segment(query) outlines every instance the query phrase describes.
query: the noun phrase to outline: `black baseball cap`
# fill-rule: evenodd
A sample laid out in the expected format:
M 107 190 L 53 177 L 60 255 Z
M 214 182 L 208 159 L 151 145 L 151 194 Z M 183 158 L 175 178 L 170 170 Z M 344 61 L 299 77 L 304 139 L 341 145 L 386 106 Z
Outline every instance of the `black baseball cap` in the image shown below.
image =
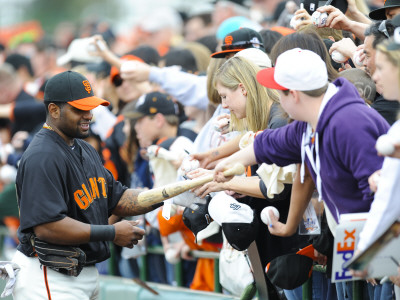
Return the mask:
M 239 251 L 243 251 L 247 249 L 250 245 L 256 238 L 258 234 L 259 226 L 259 221 L 253 209 L 253 220 L 251 223 L 231 222 L 225 222 L 221 224 L 222 229 L 225 236 L 229 244 L 234 248 Z
M 300 286 L 306 282 L 311 275 L 312 271 L 313 260 L 309 257 L 302 255 L 293 253 L 290 254 L 279 256 L 270 261 L 267 265 L 265 271 L 268 278 L 272 283 L 280 288 L 290 290 L 294 289 Z
M 386 14 L 385 12 L 387 8 L 391 8 L 400 7 L 400 4 L 399 0 L 385 0 L 383 7 L 373 10 L 369 13 L 369 17 L 374 20 L 384 20 L 388 18 L 386 18 Z
M 224 58 L 227 54 L 232 53 L 236 53 L 242 50 L 249 48 L 256 48 L 265 51 L 264 45 L 263 44 L 261 35 L 256 31 L 252 29 L 248 28 L 241 28 L 226 35 L 224 39 L 223 43 L 221 47 L 222 51 L 216 52 L 211 55 L 211 57 L 216 58 Z
M 192 231 L 196 238 L 196 244 L 197 242 L 197 237 L 198 233 L 207 228 L 211 223 L 213 221 L 210 215 L 209 216 L 208 207 L 209 201 L 206 201 L 208 202 L 204 204 L 198 203 L 194 203 L 199 206 L 197 207 L 199 208 L 193 209 L 186 207 L 182 215 L 182 219 L 187 228 L 188 228 Z
M 158 92 L 152 92 L 147 94 L 140 97 L 138 101 L 134 110 L 124 110 L 123 115 L 127 118 L 134 119 L 138 119 L 145 116 L 152 116 L 158 113 L 165 115 L 178 115 L 175 108 L 175 104 L 170 95 L 164 93 Z
M 71 71 L 65 71 L 54 76 L 47 81 L 44 92 L 44 101 L 66 103 L 70 104 L 72 106 L 81 110 L 88 111 L 93 109 L 100 105 L 107 106 L 111 103 L 107 101 L 95 96 L 91 85 L 86 77 L 79 73 Z
M 325 5 L 327 1 L 325 0 L 302 0 L 301 3 L 303 3 L 304 7 L 305 10 L 311 15 L 316 11 L 318 7 Z M 331 5 L 338 9 L 345 14 L 348 8 L 348 4 L 347 0 L 334 0 L 329 4 Z

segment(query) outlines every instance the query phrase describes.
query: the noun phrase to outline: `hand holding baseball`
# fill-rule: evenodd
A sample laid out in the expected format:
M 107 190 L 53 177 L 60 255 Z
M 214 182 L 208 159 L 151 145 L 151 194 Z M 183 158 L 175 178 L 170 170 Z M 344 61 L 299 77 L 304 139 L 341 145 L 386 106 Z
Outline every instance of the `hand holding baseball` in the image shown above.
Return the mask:
M 120 72 L 121 70 L 121 78 L 125 80 L 131 80 L 137 82 L 141 82 L 146 81 L 149 79 L 150 69 L 150 65 L 137 61 L 124 61 L 123 63 L 122 61 Z
M 114 224 L 115 230 L 115 237 L 113 242 L 117 245 L 124 247 L 133 248 L 138 242 L 138 241 L 142 239 L 145 233 L 145 230 L 135 226 L 139 224 L 139 220 L 133 221 L 121 220 L 123 221 L 118 222 Z
M 352 21 L 345 16 L 340 10 L 331 5 L 325 6 L 325 5 L 318 8 L 317 11 L 321 13 L 324 13 L 328 14 L 324 27 L 328 27 L 336 29 L 343 30 L 351 31 L 351 23 Z

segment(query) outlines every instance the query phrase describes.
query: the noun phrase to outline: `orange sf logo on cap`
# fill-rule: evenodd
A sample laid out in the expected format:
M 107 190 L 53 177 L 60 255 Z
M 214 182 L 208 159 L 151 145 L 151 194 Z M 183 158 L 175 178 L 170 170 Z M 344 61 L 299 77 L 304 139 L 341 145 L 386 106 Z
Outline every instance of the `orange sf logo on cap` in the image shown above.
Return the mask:
M 230 45 L 231 45 L 233 41 L 233 37 L 231 36 L 226 36 L 225 39 L 225 44 Z
M 88 93 L 89 95 L 92 89 L 90 84 L 88 80 L 85 80 L 82 82 L 85 87 L 85 89 Z

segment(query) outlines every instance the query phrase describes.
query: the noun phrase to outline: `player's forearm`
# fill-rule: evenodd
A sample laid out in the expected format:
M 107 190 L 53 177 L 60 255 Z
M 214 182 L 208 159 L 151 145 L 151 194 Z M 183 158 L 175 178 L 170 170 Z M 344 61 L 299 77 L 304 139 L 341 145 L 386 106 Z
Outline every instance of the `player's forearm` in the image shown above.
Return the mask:
M 355 21 L 351 21 L 348 29 L 345 29 L 353 33 L 357 37 L 362 40 L 364 40 L 365 36 L 365 30 L 370 26 L 367 24 Z
M 244 165 L 245 166 L 249 166 L 253 165 L 257 163 L 254 150 L 253 145 L 250 145 L 245 148 L 241 150 L 236 152 L 227 158 L 228 161 L 233 165 L 236 163 L 240 163 Z
M 58 221 L 46 223 L 39 225 L 34 227 L 34 232 L 37 237 L 42 240 L 50 243 L 62 245 L 76 245 L 83 244 L 89 242 L 90 238 L 90 224 L 87 224 L 68 217 L 66 217 L 63 219 Z
M 112 213 L 117 216 L 123 217 L 141 215 L 151 211 L 154 210 L 154 206 L 147 207 L 140 205 L 138 201 L 138 194 L 144 190 L 134 189 L 129 189 L 124 192 L 124 193 L 119 201 L 117 205 L 114 209 Z
M 218 160 L 222 158 L 226 157 L 240 150 L 239 145 L 240 140 L 242 136 L 240 135 L 238 136 L 233 138 L 227 142 L 214 149 L 212 149 L 210 155 L 212 159 L 212 161 Z
M 315 185 L 307 169 L 304 178 L 304 183 L 301 183 L 300 178 L 300 167 L 298 166 L 294 182 L 293 183 L 290 202 L 290 206 L 287 220 L 286 225 L 286 230 L 287 236 L 292 236 L 295 232 L 297 227 L 301 221 L 304 213 L 306 209 L 314 191 Z
M 240 194 L 247 195 L 253 197 L 260 198 L 264 198 L 259 186 L 260 182 L 260 178 L 258 176 L 246 177 L 235 176 L 233 179 L 225 183 L 227 190 L 230 190 Z

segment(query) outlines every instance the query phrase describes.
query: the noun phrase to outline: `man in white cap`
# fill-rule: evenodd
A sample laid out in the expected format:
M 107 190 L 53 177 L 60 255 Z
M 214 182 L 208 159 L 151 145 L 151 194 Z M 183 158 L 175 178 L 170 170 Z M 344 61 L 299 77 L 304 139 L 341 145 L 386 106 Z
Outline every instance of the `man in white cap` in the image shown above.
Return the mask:
M 295 121 L 284 127 L 271 130 L 265 130 L 257 136 L 252 147 L 247 147 L 222 161 L 215 167 L 215 178 L 218 182 L 227 180 L 221 171 L 234 162 L 249 165 L 256 163 L 276 164 L 281 167 L 294 163 L 301 164 L 301 179 L 304 177 L 304 163 L 308 168 L 327 209 L 328 222 L 333 233 L 335 224 L 339 222 L 340 215 L 344 213 L 367 212 L 373 199 L 369 189 L 368 178 L 374 171 L 381 168 L 382 158 L 377 156 L 374 146 L 378 137 L 387 131 L 389 125 L 377 112 L 367 107 L 354 86 L 342 77 L 329 84 L 326 66 L 320 57 L 312 51 L 296 48 L 282 53 L 276 61 L 276 67 L 262 70 L 257 75 L 257 80 L 266 87 L 278 90 L 282 107 Z

